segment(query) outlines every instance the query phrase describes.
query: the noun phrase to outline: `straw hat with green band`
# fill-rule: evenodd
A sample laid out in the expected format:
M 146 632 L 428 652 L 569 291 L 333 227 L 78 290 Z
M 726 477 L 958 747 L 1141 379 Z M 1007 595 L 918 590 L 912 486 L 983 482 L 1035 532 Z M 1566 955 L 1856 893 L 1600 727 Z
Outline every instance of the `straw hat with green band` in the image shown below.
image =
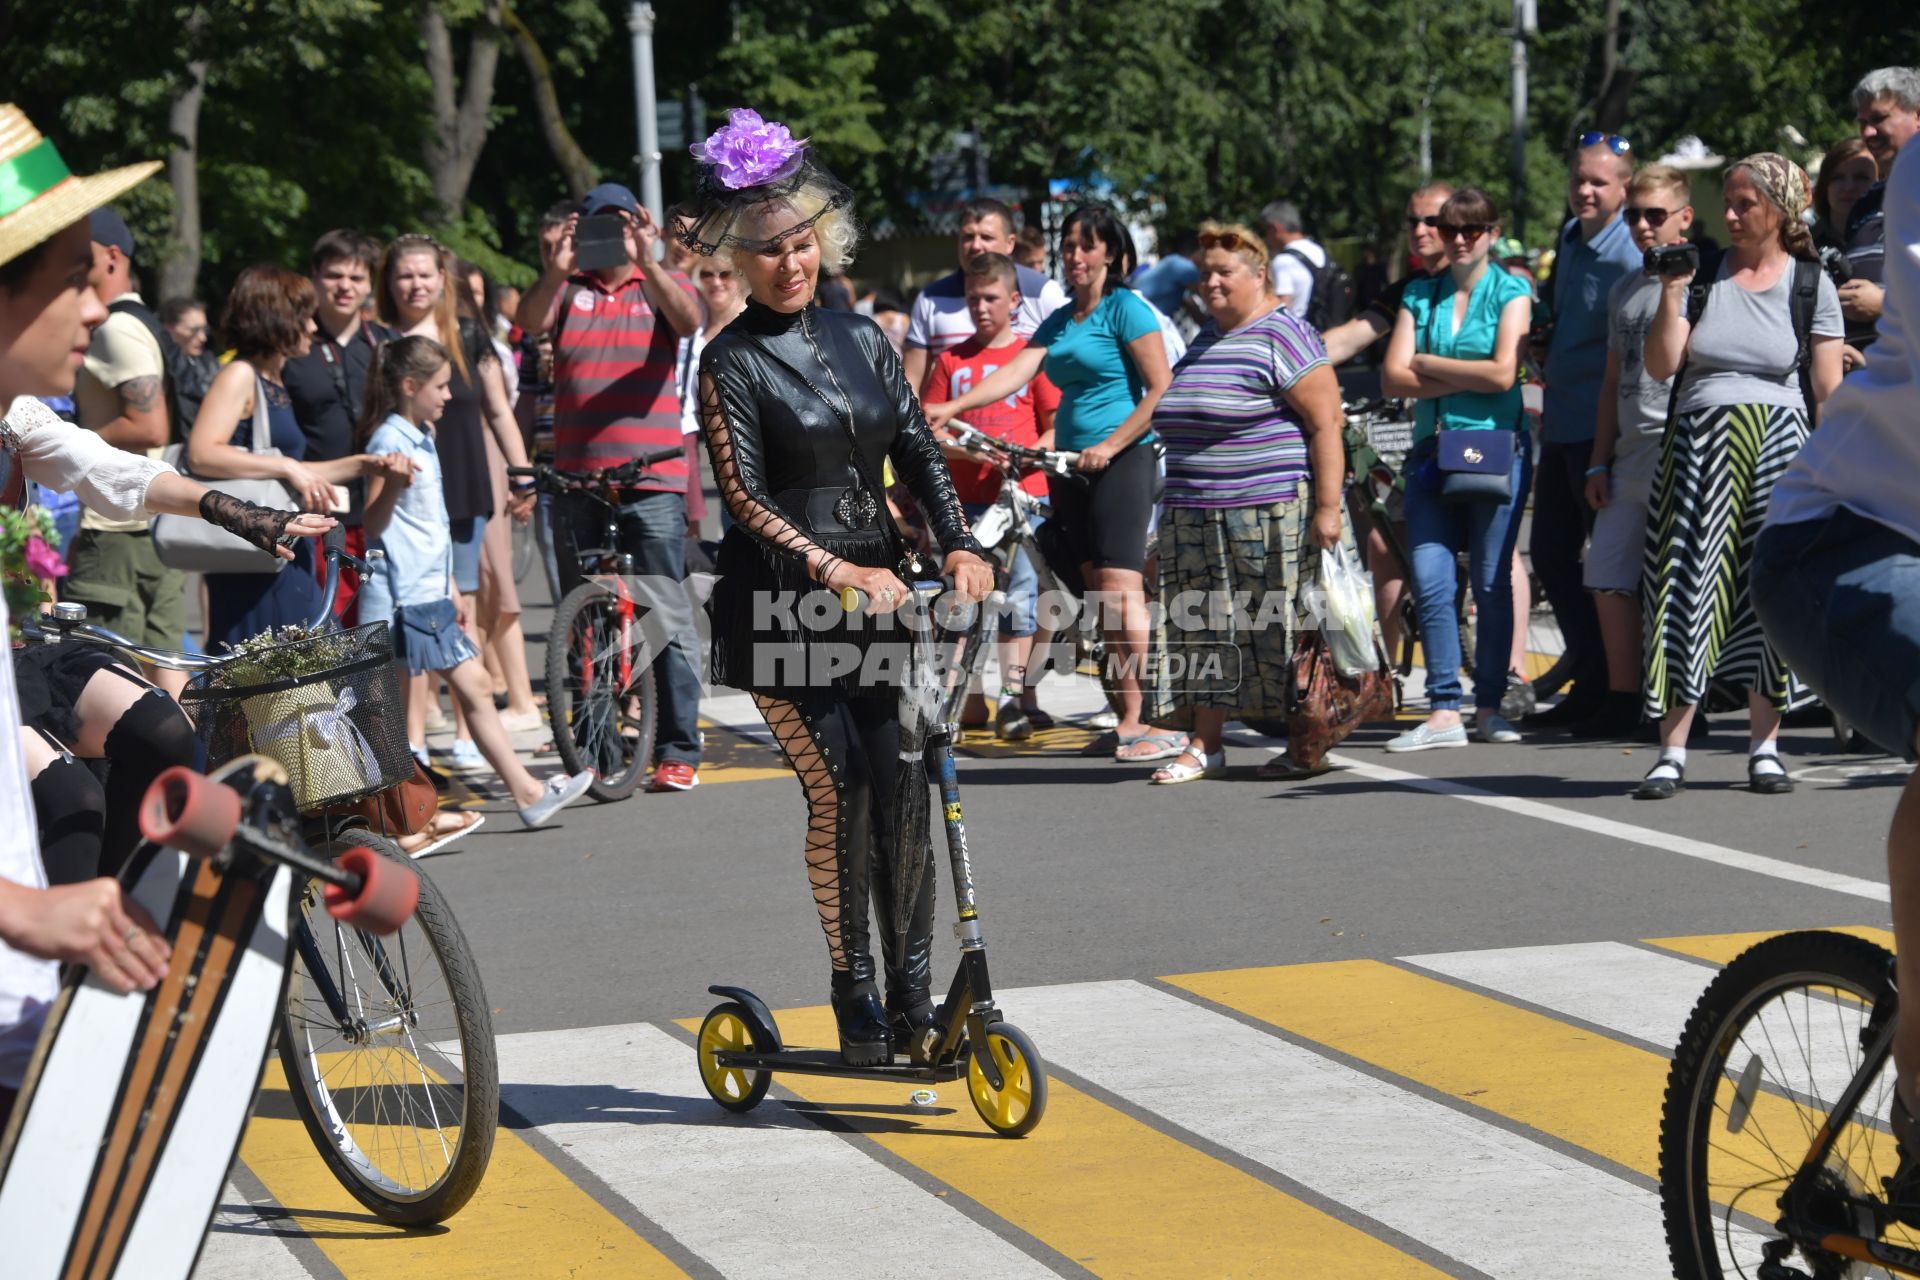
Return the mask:
M 44 138 L 15 104 L 0 102 L 0 265 L 4 265 L 84 218 L 95 209 L 108 204 L 161 169 L 158 161 L 143 162 L 89 177 L 71 175 L 51 140 Z

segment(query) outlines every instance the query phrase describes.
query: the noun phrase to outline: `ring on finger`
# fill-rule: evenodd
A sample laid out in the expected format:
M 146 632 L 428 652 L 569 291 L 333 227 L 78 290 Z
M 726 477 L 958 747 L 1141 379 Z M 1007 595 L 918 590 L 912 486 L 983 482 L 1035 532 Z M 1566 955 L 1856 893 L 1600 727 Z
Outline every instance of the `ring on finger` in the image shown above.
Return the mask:
M 139 924 L 130 924 L 123 934 L 123 942 L 130 944 L 141 931 Z

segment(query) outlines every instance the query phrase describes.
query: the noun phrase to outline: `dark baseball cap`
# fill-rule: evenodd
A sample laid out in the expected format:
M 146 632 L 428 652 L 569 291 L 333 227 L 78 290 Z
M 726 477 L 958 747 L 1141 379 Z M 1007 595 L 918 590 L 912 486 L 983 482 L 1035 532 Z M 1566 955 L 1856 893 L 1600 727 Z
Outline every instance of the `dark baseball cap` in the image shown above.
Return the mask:
M 629 189 L 622 185 L 614 183 L 603 183 L 590 190 L 582 200 L 580 210 L 582 216 L 594 216 L 615 208 L 637 218 L 641 214 L 637 199 Z
M 134 239 L 123 218 L 112 209 L 103 207 L 93 210 L 89 216 L 91 240 L 95 243 L 118 249 L 124 257 L 131 259 L 134 254 Z

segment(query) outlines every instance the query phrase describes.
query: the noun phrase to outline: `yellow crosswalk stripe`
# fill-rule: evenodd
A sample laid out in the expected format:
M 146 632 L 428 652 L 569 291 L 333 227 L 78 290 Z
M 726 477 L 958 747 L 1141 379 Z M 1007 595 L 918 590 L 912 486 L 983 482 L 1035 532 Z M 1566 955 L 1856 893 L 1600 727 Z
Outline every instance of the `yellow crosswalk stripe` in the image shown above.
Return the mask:
M 277 1203 L 340 1271 L 353 1280 L 391 1276 L 399 1280 L 428 1280 L 433 1277 L 532 1276 L 682 1277 L 685 1273 L 510 1130 L 500 1128 L 481 1190 L 461 1212 L 439 1228 L 411 1232 L 378 1221 L 343 1189 L 325 1165 L 304 1125 L 293 1114 L 278 1059 L 269 1062 L 263 1077 L 262 1099 L 242 1138 L 241 1159 Z
M 1443 1274 L 1427 1264 L 1058 1080 L 1052 1081 L 1047 1116 L 1033 1134 L 1019 1141 L 993 1137 L 975 1115 L 962 1082 L 940 1086 L 940 1112 L 919 1123 L 897 1119 L 909 1085 L 785 1075 L 778 1082 L 798 1096 L 846 1115 L 884 1149 L 919 1168 L 1095 1274 L 1105 1277 L 1268 1276 L 1438 1277 Z M 830 1010 L 815 1008 L 779 1013 L 782 1035 L 802 1044 L 836 1044 Z M 1206 1070 L 1196 1045 L 1194 1070 Z
M 1643 939 L 1647 944 L 1680 954 L 1706 960 L 1723 966 L 1757 943 L 1786 931 L 1769 930 L 1709 935 Z M 1844 925 L 1826 927 L 1827 931 L 1849 934 L 1881 945 L 1891 950 L 1895 947 L 1893 935 L 1889 930 L 1869 926 Z
M 1167 980 L 1212 1001 L 1566 1141 L 1647 1175 L 1656 1172 L 1657 1116 L 1669 1063 L 1663 1057 L 1570 1024 L 1377 961 L 1365 960 L 1182 975 Z
M 702 785 L 792 777 L 792 771 L 775 748 L 723 726 L 702 719 L 701 724 L 706 733 L 699 773 Z

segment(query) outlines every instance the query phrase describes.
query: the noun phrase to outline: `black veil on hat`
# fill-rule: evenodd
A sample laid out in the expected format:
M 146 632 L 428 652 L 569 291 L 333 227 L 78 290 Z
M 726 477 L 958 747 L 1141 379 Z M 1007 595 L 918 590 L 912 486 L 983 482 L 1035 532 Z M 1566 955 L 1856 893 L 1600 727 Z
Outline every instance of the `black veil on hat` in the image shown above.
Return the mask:
M 707 257 L 728 246 L 766 251 L 807 230 L 830 212 L 851 205 L 853 193 L 813 158 L 806 139 L 795 139 L 784 125 L 766 120 L 748 108 L 730 111 L 728 124 L 689 149 L 701 167 L 696 213 L 678 237 L 689 248 Z M 747 236 L 738 231 L 742 218 L 756 210 L 783 206 L 793 211 L 794 221 L 768 236 Z

